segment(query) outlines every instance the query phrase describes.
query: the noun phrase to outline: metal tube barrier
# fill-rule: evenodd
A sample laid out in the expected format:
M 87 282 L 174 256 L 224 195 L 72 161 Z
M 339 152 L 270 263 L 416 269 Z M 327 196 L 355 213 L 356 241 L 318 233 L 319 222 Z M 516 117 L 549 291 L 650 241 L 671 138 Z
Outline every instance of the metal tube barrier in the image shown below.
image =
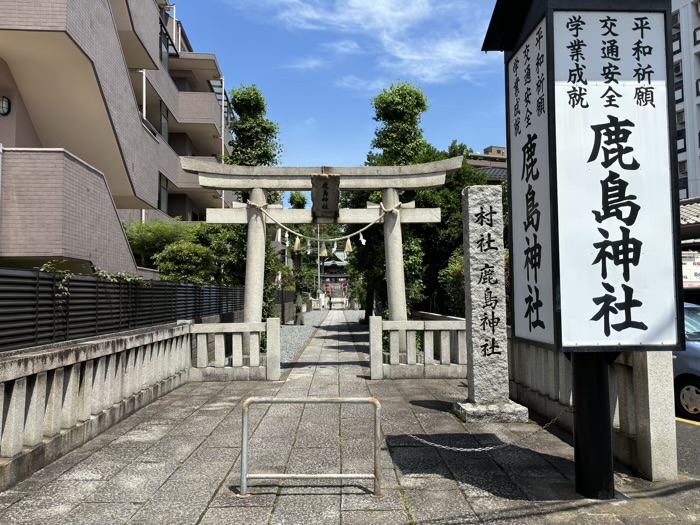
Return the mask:
M 278 398 L 250 397 L 245 400 L 242 407 L 242 440 L 241 463 L 241 481 L 240 492 L 237 496 L 241 498 L 249 498 L 253 495 L 248 493 L 248 480 L 257 479 L 279 480 L 286 479 L 300 479 L 304 480 L 319 479 L 374 479 L 374 497 L 381 497 L 381 403 L 375 398 L 321 397 L 297 398 Z M 289 474 L 266 473 L 248 474 L 248 445 L 249 423 L 249 407 L 255 403 L 260 404 L 373 404 L 375 411 L 374 436 L 374 474 Z

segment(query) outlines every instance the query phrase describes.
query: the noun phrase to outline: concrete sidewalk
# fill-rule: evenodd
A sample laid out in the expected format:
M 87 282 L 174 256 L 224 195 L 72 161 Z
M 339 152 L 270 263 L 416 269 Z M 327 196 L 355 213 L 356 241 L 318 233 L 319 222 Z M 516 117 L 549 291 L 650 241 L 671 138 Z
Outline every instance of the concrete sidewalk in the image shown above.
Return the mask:
M 141 524 L 145 525 L 212 524 L 322 524 L 363 525 L 505 523 L 659 524 L 700 522 L 700 482 L 688 479 L 666 484 L 652 484 L 620 472 L 615 478 L 620 497 L 610 503 L 581 499 L 573 489 L 573 448 L 548 432 L 540 432 L 521 442 L 540 428 L 533 424 L 487 425 L 464 424 L 449 413 L 452 401 L 467 397 L 463 381 L 431 380 L 369 381 L 367 331 L 357 324 L 348 324 L 342 311 L 333 310 L 281 383 L 190 383 L 169 394 L 5 493 L 0 493 L 0 524 Z M 241 500 L 234 495 L 239 486 L 241 403 L 248 395 L 290 397 L 319 396 L 376 396 L 382 403 L 385 444 L 382 454 L 384 499 L 372 498 L 372 482 L 252 482 L 253 499 Z M 256 405 L 251 409 L 251 471 L 300 473 L 371 472 L 373 411 L 370 406 Z M 517 441 L 520 445 L 489 453 L 461 453 L 421 445 L 406 434 L 412 434 L 446 446 L 473 447 Z

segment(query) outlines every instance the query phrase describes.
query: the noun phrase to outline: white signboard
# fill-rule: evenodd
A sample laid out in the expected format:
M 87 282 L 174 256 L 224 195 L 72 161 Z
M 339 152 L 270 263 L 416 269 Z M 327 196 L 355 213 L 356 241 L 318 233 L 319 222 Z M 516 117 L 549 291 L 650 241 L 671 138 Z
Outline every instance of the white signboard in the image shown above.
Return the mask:
M 510 133 L 511 185 L 511 213 L 512 243 L 510 255 L 511 278 L 513 282 L 513 326 L 517 337 L 554 345 L 554 297 L 553 293 L 549 164 L 549 154 L 546 29 L 544 20 L 532 33 L 508 63 L 508 86 Z
M 677 332 L 670 174 L 670 148 L 668 124 L 665 34 L 663 13 L 597 12 L 554 12 L 555 99 L 557 139 L 557 182 L 562 339 L 562 346 L 672 345 L 677 343 Z

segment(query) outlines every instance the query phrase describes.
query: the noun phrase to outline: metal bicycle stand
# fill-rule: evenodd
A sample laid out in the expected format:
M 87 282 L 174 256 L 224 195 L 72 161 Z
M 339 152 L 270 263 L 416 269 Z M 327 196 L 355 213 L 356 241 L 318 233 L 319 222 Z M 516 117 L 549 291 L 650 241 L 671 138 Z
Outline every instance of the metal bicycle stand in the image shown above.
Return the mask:
M 248 480 L 259 479 L 275 480 L 290 479 L 310 480 L 327 479 L 374 479 L 374 497 L 381 497 L 381 462 L 380 458 L 381 444 L 381 403 L 375 398 L 323 397 L 295 398 L 280 398 L 250 397 L 245 400 L 242 407 L 242 440 L 241 463 L 241 479 L 240 492 L 237 496 L 241 498 L 249 498 L 253 495 L 248 493 Z M 254 404 L 372 404 L 374 408 L 374 474 L 288 474 L 266 473 L 248 474 L 249 407 Z

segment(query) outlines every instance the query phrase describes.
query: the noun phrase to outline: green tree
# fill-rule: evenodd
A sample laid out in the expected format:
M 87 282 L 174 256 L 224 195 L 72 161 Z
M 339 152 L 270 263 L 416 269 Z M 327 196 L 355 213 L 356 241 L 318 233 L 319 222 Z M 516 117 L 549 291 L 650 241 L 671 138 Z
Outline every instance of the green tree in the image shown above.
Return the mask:
M 440 313 L 450 313 L 460 300 L 452 298 L 453 285 L 444 278 L 439 280 L 440 272 L 446 268 L 454 253 L 462 244 L 462 189 L 467 186 L 486 183 L 487 176 L 468 164 L 467 159 L 472 150 L 455 139 L 446 150 L 441 150 L 425 141 L 420 125 L 421 116 L 429 108 L 422 89 L 407 83 L 400 83 L 382 91 L 372 102 L 376 114 L 374 120 L 380 123 L 367 158 L 367 165 L 397 165 L 427 163 L 463 155 L 464 160 L 461 170 L 448 175 L 444 187 L 417 191 L 404 191 L 401 195 L 401 202 L 416 201 L 416 206 L 425 208 L 438 207 L 443 211 L 441 224 L 419 224 L 403 229 L 407 304 L 410 309 L 416 306 Z M 358 248 L 351 258 L 354 280 L 361 281 L 368 294 L 365 302 L 367 316 L 375 293 L 378 303 L 385 304 L 384 247 L 381 227 L 371 228 L 366 234 L 367 246 Z M 347 207 L 364 207 L 365 201 L 380 202 L 380 193 L 357 193 L 343 195 L 343 204 Z M 430 291 L 429 299 L 424 296 L 426 290 Z
M 280 259 L 279 253 L 275 250 L 270 238 L 268 237 L 265 256 L 265 282 L 263 296 L 263 319 L 274 317 L 274 309 L 277 298 L 278 291 L 283 288 L 284 282 L 278 282 L 278 277 L 283 278 L 280 280 L 285 280 L 288 271 Z
M 438 160 L 460 156 L 464 157 L 461 170 L 447 175 L 445 186 L 415 192 L 416 207 L 433 208 L 441 208 L 442 221 L 438 224 L 417 224 L 412 229 L 415 235 L 420 238 L 425 253 L 423 278 L 426 289 L 431 291 L 429 301 L 419 306 L 430 311 L 454 315 L 458 315 L 450 305 L 459 304 L 459 300 L 452 301 L 452 289 L 446 287 L 446 281 L 438 279 L 439 273 L 449 265 L 449 261 L 457 249 L 462 246 L 463 230 L 462 191 L 466 186 L 486 184 L 487 180 L 486 174 L 469 165 L 467 160 L 472 151 L 465 145 L 454 140 L 445 152 L 439 152 L 433 160 Z
M 272 166 L 278 164 L 282 149 L 278 140 L 279 128 L 278 124 L 266 118 L 267 108 L 267 102 L 257 85 L 253 84 L 248 86 L 243 85 L 238 88 L 233 88 L 230 93 L 232 108 L 238 118 L 231 123 L 231 128 L 234 138 L 231 142 L 232 152 L 224 158 L 226 163 L 231 164 L 250 166 Z
M 162 280 L 166 280 L 191 283 L 199 285 L 211 284 L 217 269 L 215 256 L 211 249 L 186 240 L 181 240 L 167 246 L 161 253 L 153 256 Z
M 305 194 L 301 192 L 297 191 L 293 192 L 289 195 L 289 202 L 293 209 L 305 209 L 307 205 L 307 198 Z
M 298 266 L 295 260 L 294 274 L 296 289 L 297 292 L 313 293 L 315 290 L 315 285 L 317 278 L 317 269 L 315 260 L 315 255 L 309 256 L 305 256 L 305 251 L 299 258 L 300 260 Z M 312 262 L 311 257 L 314 257 Z
M 282 151 L 282 147 L 278 138 L 279 132 L 279 125 L 266 117 L 267 111 L 267 101 L 258 87 L 254 84 L 233 88 L 230 93 L 231 104 L 237 118 L 229 125 L 234 138 L 230 143 L 232 150 L 231 154 L 224 156 L 224 163 L 247 166 L 273 166 L 279 163 Z M 275 203 L 281 200 L 280 192 L 268 192 L 268 203 Z
M 169 245 L 177 241 L 186 238 L 189 232 L 190 226 L 179 221 L 179 219 L 165 220 L 151 220 L 144 222 L 134 222 L 125 224 L 124 227 L 128 241 L 135 257 L 141 266 L 152 268 L 154 267 L 154 256 L 162 251 Z
M 368 155 L 366 164 L 371 166 L 386 165 L 404 165 L 413 164 L 427 145 L 420 127 L 421 114 L 428 110 L 427 99 L 422 89 L 405 82 L 400 82 L 383 91 L 372 100 L 371 104 L 375 111 L 373 119 L 381 125 L 375 131 L 375 135 L 371 145 L 373 149 Z
M 187 240 L 210 249 L 215 258 L 216 271 L 214 277 L 217 284 L 243 286 L 245 278 L 246 244 L 247 237 L 242 225 L 212 224 L 200 223 L 193 227 L 188 236 Z
M 374 120 L 379 123 L 365 164 L 372 166 L 387 165 L 405 165 L 423 162 L 435 149 L 425 141 L 420 124 L 421 116 L 428 108 L 427 98 L 421 88 L 402 82 L 385 89 L 372 100 L 371 104 L 375 111 Z M 366 317 L 371 315 L 374 301 L 378 303 L 381 311 L 387 303 L 386 294 L 384 247 L 383 231 L 380 225 L 368 230 L 364 235 L 367 240 L 366 246 L 358 246 L 349 258 L 356 280 L 361 280 L 367 293 L 364 301 Z M 423 251 L 421 246 L 412 235 L 411 230 L 404 229 L 404 258 L 406 282 L 406 297 L 408 309 L 422 300 L 424 287 L 421 278 Z M 343 194 L 343 206 L 357 208 L 364 207 L 366 201 L 378 202 L 382 199 L 380 192 L 355 192 Z
M 446 300 L 443 302 L 447 308 L 446 311 L 451 315 L 461 317 L 465 317 L 465 306 L 464 283 L 465 276 L 464 271 L 464 264 L 463 247 L 459 246 L 452 254 L 449 259 L 446 267 L 439 271 L 438 278 L 440 284 L 445 293 Z

